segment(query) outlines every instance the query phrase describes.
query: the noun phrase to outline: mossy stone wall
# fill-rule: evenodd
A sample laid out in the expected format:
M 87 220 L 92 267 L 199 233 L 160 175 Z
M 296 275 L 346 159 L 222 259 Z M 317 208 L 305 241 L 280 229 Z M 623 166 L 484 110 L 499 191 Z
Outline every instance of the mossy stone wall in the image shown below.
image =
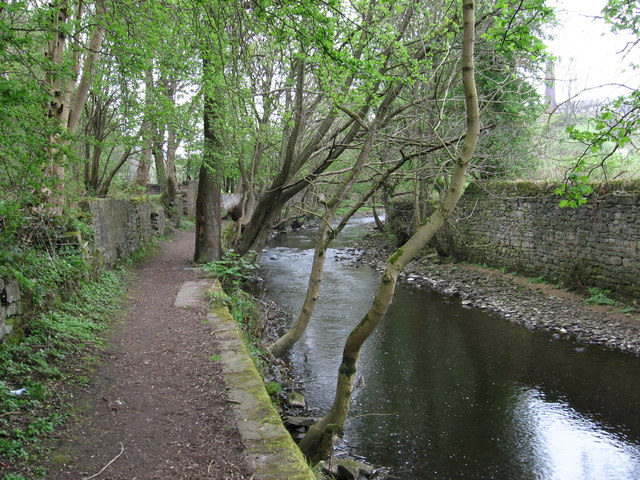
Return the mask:
M 19 286 L 17 280 L 13 279 L 4 279 L 0 278 L 0 339 L 12 332 L 14 319 L 17 319 L 20 314 L 20 305 L 21 295 Z
M 92 245 L 105 267 L 111 268 L 121 261 L 127 258 L 136 250 L 147 243 L 154 237 L 164 233 L 166 221 L 162 206 L 157 203 L 143 197 L 136 200 L 122 200 L 105 198 L 88 200 L 86 206 L 92 215 L 92 225 L 94 232 L 94 241 Z
M 483 263 L 534 277 L 543 276 L 546 280 L 562 282 L 568 286 L 590 285 L 608 289 L 627 297 L 640 298 L 640 182 L 619 182 L 606 185 L 594 184 L 595 191 L 584 205 L 578 208 L 559 208 L 559 197 L 553 194 L 555 186 L 551 184 L 496 182 L 479 187 L 473 186 L 467 189 L 460 203 L 456 216 L 452 221 L 453 248 L 457 257 L 476 263 Z

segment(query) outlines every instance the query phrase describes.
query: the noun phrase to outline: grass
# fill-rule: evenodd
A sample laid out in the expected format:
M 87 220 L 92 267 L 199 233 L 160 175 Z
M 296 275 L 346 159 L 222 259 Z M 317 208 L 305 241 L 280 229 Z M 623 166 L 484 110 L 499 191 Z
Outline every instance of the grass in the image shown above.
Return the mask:
M 0 350 L 0 442 L 0 457 L 6 467 L 2 480 L 16 480 L 24 478 L 45 478 L 46 472 L 42 468 L 32 464 L 42 452 L 42 440 L 63 423 L 66 416 L 64 405 L 56 392 L 56 384 L 86 384 L 90 381 L 85 374 L 91 369 L 91 362 L 84 363 L 82 355 L 90 347 L 102 346 L 102 335 L 108 325 L 108 320 L 114 316 L 122 303 L 127 274 L 125 269 L 103 273 L 95 282 L 84 281 L 69 299 L 57 302 L 51 310 L 39 314 L 26 324 L 22 341 L 6 342 Z

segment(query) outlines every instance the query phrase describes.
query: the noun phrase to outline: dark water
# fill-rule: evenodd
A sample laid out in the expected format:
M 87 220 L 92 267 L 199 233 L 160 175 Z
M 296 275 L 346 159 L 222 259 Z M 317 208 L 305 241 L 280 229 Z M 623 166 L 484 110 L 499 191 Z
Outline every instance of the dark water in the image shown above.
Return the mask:
M 591 347 L 583 351 L 573 342 L 554 340 L 547 334 L 528 330 L 478 310 L 463 308 L 455 298 L 444 297 L 427 289 L 405 285 L 399 288 L 383 325 L 367 344 L 360 361 L 361 378 L 354 395 L 345 437 L 349 450 L 379 465 L 390 466 L 398 477 L 409 480 L 436 479 L 640 480 L 640 359 Z M 335 250 L 329 251 L 321 299 L 308 331 L 290 355 L 296 377 L 303 383 L 306 399 L 317 415 L 326 412 L 332 401 L 344 337 L 368 309 L 379 276 L 367 267 L 353 268 L 332 259 L 341 252 L 340 245 L 347 245 L 362 234 L 362 224 L 348 226 Z M 261 257 L 267 280 L 267 295 L 296 313 L 304 295 L 312 254 L 313 232 L 304 231 L 276 238 Z

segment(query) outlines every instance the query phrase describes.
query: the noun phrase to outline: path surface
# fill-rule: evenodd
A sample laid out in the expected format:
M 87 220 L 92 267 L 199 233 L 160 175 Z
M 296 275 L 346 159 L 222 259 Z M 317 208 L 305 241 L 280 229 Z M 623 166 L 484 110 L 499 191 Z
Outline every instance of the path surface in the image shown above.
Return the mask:
M 242 445 L 226 394 L 220 366 L 211 356 L 218 352 L 213 334 L 215 326 L 207 323 L 207 308 L 203 299 L 193 305 L 178 307 L 173 304 L 184 282 L 192 282 L 202 278 L 202 273 L 189 265 L 193 254 L 194 237 L 192 233 L 178 232 L 173 242 L 163 242 L 157 255 L 135 271 L 136 277 L 129 293 L 129 305 L 115 328 L 94 375 L 92 385 L 76 395 L 77 417 L 59 435 L 50 458 L 47 478 L 51 480 L 89 478 L 102 470 L 111 460 L 115 459 L 97 478 L 101 480 L 249 479 L 250 475 L 245 463 Z

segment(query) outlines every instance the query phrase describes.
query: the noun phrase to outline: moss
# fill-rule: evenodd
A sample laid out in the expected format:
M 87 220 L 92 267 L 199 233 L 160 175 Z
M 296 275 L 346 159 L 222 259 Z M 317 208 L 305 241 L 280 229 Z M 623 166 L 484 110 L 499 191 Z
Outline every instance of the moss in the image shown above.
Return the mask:
M 479 184 L 475 183 L 469 184 L 464 191 L 468 194 L 479 194 L 486 190 L 499 195 L 530 196 L 546 196 L 554 194 L 555 190 L 563 184 L 559 182 L 535 181 L 524 180 L 509 181 L 502 180 L 498 181 L 490 181 Z M 640 194 L 640 179 L 633 179 L 631 180 L 615 180 L 607 182 L 594 182 L 590 183 L 593 190 L 599 194 L 604 194 L 618 192 L 623 192 L 627 194 Z
M 391 263 L 393 264 L 397 262 L 400 257 L 401 257 L 404 251 L 405 250 L 401 247 L 400 246 L 389 258 L 389 263 Z
M 634 195 L 640 195 L 640 179 L 632 179 L 628 180 L 614 180 L 606 182 L 596 182 L 590 184 L 596 193 L 603 194 L 618 192 Z
M 245 449 L 250 458 L 253 456 L 260 457 L 260 465 L 256 474 L 266 480 L 278 480 L 284 478 L 295 480 L 310 480 L 314 477 L 303 456 L 282 424 L 280 417 L 271 404 L 271 400 L 258 372 L 250 358 L 249 348 L 239 327 L 225 306 L 216 306 L 211 309 L 217 318 L 217 327 L 232 330 L 234 334 L 221 341 L 222 361 L 232 353 L 239 354 L 242 358 L 233 370 L 225 374 L 225 380 L 229 389 L 253 398 L 254 402 L 240 402 L 236 408 L 241 409 L 240 417 L 244 419 L 244 428 L 249 437 L 244 438 Z M 217 285 L 212 292 L 223 292 Z

